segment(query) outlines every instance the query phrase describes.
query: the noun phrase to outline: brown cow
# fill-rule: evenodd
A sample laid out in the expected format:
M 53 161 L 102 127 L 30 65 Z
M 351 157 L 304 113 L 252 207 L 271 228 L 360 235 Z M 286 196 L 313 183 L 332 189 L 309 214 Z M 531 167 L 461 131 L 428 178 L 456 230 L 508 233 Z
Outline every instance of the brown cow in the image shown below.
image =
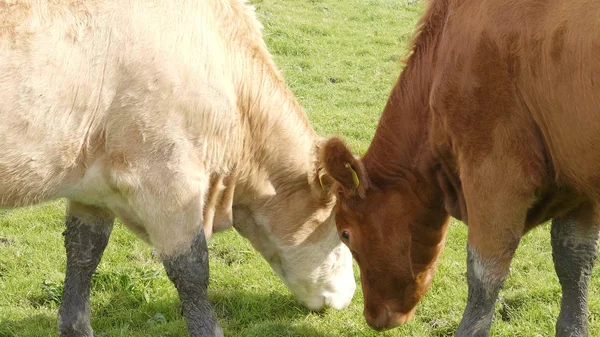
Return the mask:
M 554 262 L 563 292 L 560 314 L 556 326 L 556 336 L 587 336 L 587 288 L 597 252 L 600 188 L 600 38 L 600 5 L 597 1 L 535 0 L 484 0 L 480 1 L 432 0 L 422 19 L 405 68 L 390 96 L 369 149 L 362 159 L 355 159 L 339 138 L 330 139 L 322 153 L 326 168 L 338 186 L 337 223 L 339 234 L 351 250 L 360 267 L 365 299 L 365 318 L 374 329 L 382 330 L 403 324 L 413 316 L 416 306 L 429 287 L 444 240 L 450 215 L 468 224 L 468 301 L 457 336 L 488 336 L 495 303 L 521 236 L 539 224 L 553 218 L 551 236 Z

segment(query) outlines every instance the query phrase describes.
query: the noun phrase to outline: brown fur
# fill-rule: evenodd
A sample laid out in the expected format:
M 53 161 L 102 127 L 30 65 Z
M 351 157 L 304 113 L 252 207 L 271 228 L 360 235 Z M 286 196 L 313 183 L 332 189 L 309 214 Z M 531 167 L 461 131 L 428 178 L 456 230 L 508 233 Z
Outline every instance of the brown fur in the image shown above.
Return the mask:
M 351 239 L 344 241 L 352 251 L 360 267 L 365 299 L 365 315 L 372 328 L 383 329 L 402 324 L 412 317 L 416 305 L 428 289 L 443 242 L 449 215 L 458 218 L 469 224 L 468 243 L 484 261 L 493 259 L 494 265 L 486 270 L 486 277 L 502 278 L 508 270 L 513 251 L 524 233 L 550 218 L 581 212 L 597 212 L 596 206 L 600 198 L 600 90 L 595 81 L 600 74 L 596 53 L 600 45 L 598 40 L 600 7 L 593 1 L 486 0 L 482 1 L 432 0 L 419 25 L 406 66 L 391 93 L 368 151 L 357 163 L 337 138 L 324 148 L 322 155 L 326 170 L 344 187 L 338 197 L 336 219 L 339 232 L 348 231 Z M 372 183 L 361 200 L 347 194 L 348 180 L 342 160 L 346 160 Z
M 335 137 L 326 142 L 322 150 L 320 160 L 323 165 L 329 168 L 329 172 L 336 175 L 332 177 L 344 187 L 344 189 L 339 190 L 342 194 L 345 190 L 350 192 L 349 196 L 355 196 L 364 197 L 364 194 L 370 183 L 367 176 L 363 174 L 364 170 L 360 161 L 356 159 L 346 147 L 342 140 Z M 352 169 L 358 174 L 359 183 L 357 187 L 355 185 L 352 174 Z M 327 156 L 323 156 L 323 154 L 327 154 Z

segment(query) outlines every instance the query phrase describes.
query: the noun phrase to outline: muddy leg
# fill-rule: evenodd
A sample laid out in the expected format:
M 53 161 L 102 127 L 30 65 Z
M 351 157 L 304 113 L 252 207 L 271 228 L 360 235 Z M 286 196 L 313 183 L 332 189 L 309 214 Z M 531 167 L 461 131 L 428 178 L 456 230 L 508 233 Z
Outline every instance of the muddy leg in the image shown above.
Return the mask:
M 108 242 L 115 218 L 98 209 L 70 202 L 67 210 L 66 229 L 64 233 L 65 245 L 67 256 L 67 263 L 63 294 L 58 316 L 58 325 L 59 335 L 69 337 L 90 337 L 94 336 L 90 323 L 90 284 L 91 278 L 97 267 Z
M 589 282 L 597 254 L 598 244 L 598 227 L 571 218 L 563 219 L 556 218 L 552 220 L 551 238 L 553 258 L 555 269 L 562 287 L 562 297 L 560 313 L 556 325 L 556 337 L 573 337 L 588 336 L 588 321 L 587 317 L 588 307 L 587 299 Z
M 495 304 L 500 290 L 508 273 L 510 261 L 506 264 L 505 259 L 483 258 L 476 250 L 468 246 L 467 268 L 468 294 L 467 305 L 458 329 L 456 335 L 458 337 L 488 337 L 493 317 Z M 510 255 L 511 259 L 515 249 L 507 247 L 504 256 Z
M 184 253 L 168 257 L 164 259 L 164 265 L 168 276 L 176 287 L 181 301 L 183 314 L 185 318 L 188 328 L 191 337 L 204 337 L 223 336 L 223 333 L 212 313 L 212 308 L 209 302 L 207 294 L 207 289 L 209 281 L 209 271 L 208 250 L 204 232 L 201 228 L 192 243 L 190 250 Z
M 456 335 L 460 337 L 485 337 L 489 336 L 496 301 L 500 290 L 509 272 L 511 262 L 524 231 L 528 208 L 535 199 L 532 187 L 528 180 L 520 177 L 512 165 L 502 169 L 502 164 L 511 163 L 505 157 L 504 160 L 491 161 L 478 167 L 464 184 L 468 213 L 468 248 L 467 267 L 468 301 Z
M 513 197 L 519 193 L 508 193 L 489 194 L 492 200 L 484 200 L 485 195 L 481 194 L 468 204 L 469 212 L 467 255 L 467 272 L 468 294 L 467 305 L 455 336 L 462 337 L 485 337 L 489 336 L 496 301 L 500 290 L 509 272 L 511 262 L 524 230 L 528 202 L 524 200 L 520 201 Z
M 139 183 L 146 187 L 132 194 L 128 203 L 138 212 L 142 226 L 147 234 L 147 238 L 154 247 L 161 258 L 167 274 L 177 289 L 190 337 L 221 337 L 223 333 L 215 318 L 207 294 L 209 279 L 209 264 L 207 243 L 204 231 L 204 207 L 210 185 L 210 174 L 203 174 L 194 170 L 175 169 L 156 165 L 144 176 L 159 177 L 163 179 L 146 179 Z M 183 163 L 181 167 L 196 167 L 198 163 Z M 177 162 L 181 162 L 178 156 Z

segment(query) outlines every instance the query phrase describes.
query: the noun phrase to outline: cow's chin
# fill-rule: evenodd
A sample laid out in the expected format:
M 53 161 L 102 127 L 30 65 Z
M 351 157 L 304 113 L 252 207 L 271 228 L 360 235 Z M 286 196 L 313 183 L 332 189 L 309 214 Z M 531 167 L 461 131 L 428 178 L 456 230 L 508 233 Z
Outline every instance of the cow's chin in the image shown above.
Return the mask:
M 343 244 L 336 247 L 325 257 L 315 256 L 323 252 L 316 249 L 311 252 L 306 252 L 302 258 L 282 257 L 271 263 L 273 269 L 299 301 L 308 309 L 314 311 L 319 311 L 325 308 L 342 309 L 347 307 L 352 300 L 356 287 L 352 266 L 352 258 L 350 252 Z M 316 266 L 313 261 L 325 261 Z M 312 259 L 307 257 L 312 255 Z
M 253 216 L 245 208 L 234 209 L 235 229 L 251 242 L 253 246 L 265 259 L 297 299 L 308 309 L 317 311 L 327 307 L 338 309 L 346 308 L 353 297 L 356 287 L 352 266 L 352 257 L 348 248 L 341 243 L 333 226 L 331 230 L 319 233 L 318 240 L 305 239 L 300 242 L 285 243 L 271 232 L 266 230 L 267 226 L 265 223 L 259 224 L 254 219 L 265 219 L 265 217 Z

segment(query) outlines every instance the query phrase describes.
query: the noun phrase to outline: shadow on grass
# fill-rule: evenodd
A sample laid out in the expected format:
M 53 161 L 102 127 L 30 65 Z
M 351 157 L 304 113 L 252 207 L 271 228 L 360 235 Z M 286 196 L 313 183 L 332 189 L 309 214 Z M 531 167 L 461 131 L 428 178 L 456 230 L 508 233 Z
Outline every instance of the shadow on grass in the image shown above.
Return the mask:
M 210 298 L 219 323 L 223 328 L 226 336 L 239 336 L 250 337 L 254 336 L 323 337 L 329 335 L 319 331 L 303 321 L 311 312 L 299 304 L 292 296 L 278 293 L 256 293 L 232 290 L 233 291 L 210 291 Z M 91 320 L 95 333 L 100 336 L 185 336 L 187 332 L 184 319 L 181 315 L 180 301 L 177 297 L 149 302 L 143 301 L 139 296 L 135 296 L 122 290 L 116 290 L 103 305 L 92 305 Z M 0 322 L 0 337 L 29 337 L 56 336 L 57 324 L 56 309 L 54 313 L 40 314 L 25 319 Z M 60 298 L 56 301 L 29 301 L 33 307 L 57 308 L 60 304 Z
M 303 336 L 327 336 L 302 321 L 310 314 L 321 314 L 309 311 L 290 295 L 278 293 L 256 293 L 240 290 L 231 291 L 215 291 L 211 293 L 211 300 L 218 319 L 223 327 L 226 336 Z
M 187 332 L 183 318 L 180 314 L 180 305 L 178 298 L 147 303 L 122 298 L 126 295 L 118 291 L 105 305 L 93 306 L 91 314 L 91 324 L 96 337 L 130 336 L 141 337 L 166 337 L 187 336 Z M 25 319 L 0 321 L 0 337 L 57 337 L 57 308 L 55 310 L 46 314 L 39 314 Z
M 274 292 L 255 293 L 247 290 L 230 289 L 210 291 L 210 299 L 219 322 L 223 328 L 226 336 L 261 337 L 273 336 L 296 337 L 333 337 L 319 322 L 318 313 L 312 313 L 301 305 L 289 294 Z M 94 306 L 92 313 L 92 325 L 99 336 L 142 336 L 146 337 L 159 336 L 185 336 L 187 332 L 180 310 L 180 303 L 177 296 L 148 302 L 121 289 L 114 292 L 104 304 Z M 49 312 L 18 320 L 0 321 L 0 337 L 34 337 L 56 336 L 57 321 L 55 315 Z M 496 307 L 495 322 L 503 320 L 509 324 L 515 316 L 521 315 L 533 298 L 543 301 L 553 301 L 559 298 L 554 291 L 543 290 L 514 295 L 500 297 Z M 435 337 L 453 336 L 460 321 L 460 316 L 453 319 L 442 317 L 420 317 L 420 321 L 428 325 L 428 336 Z M 48 304 L 43 303 L 43 307 L 56 304 Z
M 498 325 L 501 321 L 517 326 L 521 316 L 526 315 L 531 305 L 536 304 L 533 302 L 544 303 L 551 303 L 553 302 L 560 303 L 560 293 L 553 289 L 544 289 L 506 295 L 501 293 L 496 303 L 492 325 Z M 439 317 L 419 316 L 419 319 L 429 327 L 429 332 L 428 336 L 435 337 L 449 337 L 454 336 L 462 317 L 462 311 L 459 316 L 451 319 L 443 317 Z
M 242 290 L 232 289 L 227 291 L 219 290 L 210 293 L 210 298 L 218 317 L 227 320 L 232 319 L 245 322 L 250 322 L 262 319 L 269 319 L 274 320 L 279 319 L 291 319 L 304 317 L 311 312 L 303 306 L 296 300 L 292 296 L 274 292 L 268 293 L 255 293 Z
M 57 318 L 51 314 L 38 314 L 27 318 L 13 321 L 9 320 L 4 322 L 0 321 L 0 337 L 33 337 L 56 336 L 57 330 Z
M 509 323 L 520 316 L 522 312 L 535 303 L 554 303 L 559 304 L 561 300 L 561 293 L 559 288 L 549 288 L 548 289 L 536 290 L 536 291 L 513 294 L 501 296 L 499 298 L 496 305 L 499 315 L 497 318 Z
M 332 335 L 325 335 L 312 327 L 305 325 L 296 325 L 298 324 L 291 325 L 285 322 L 262 322 L 238 332 L 236 332 L 226 329 L 224 330 L 225 336 L 256 337 L 265 337 L 269 336 L 286 337 L 328 337 Z

